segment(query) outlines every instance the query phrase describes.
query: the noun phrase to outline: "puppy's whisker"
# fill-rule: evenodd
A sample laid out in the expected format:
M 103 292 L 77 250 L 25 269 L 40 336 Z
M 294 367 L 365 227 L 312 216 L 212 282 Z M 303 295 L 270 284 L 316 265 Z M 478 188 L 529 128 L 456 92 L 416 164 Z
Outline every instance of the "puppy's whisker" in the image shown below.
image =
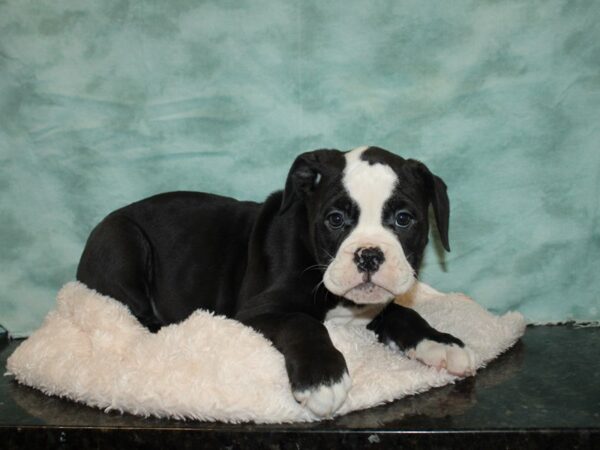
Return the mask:
M 326 302 L 330 293 L 328 289 L 325 289 L 325 298 Z
M 300 273 L 303 274 L 307 271 L 315 269 L 325 270 L 327 267 L 327 265 L 323 264 L 317 264 L 310 266 L 305 269 Z
M 323 249 L 323 251 L 330 259 L 329 263 L 330 263 L 336 258 L 330 254 L 327 250 Z
M 315 287 L 313 290 L 313 303 L 316 304 L 317 302 L 317 295 L 319 287 L 324 284 L 324 280 L 321 280 Z M 327 290 L 325 290 L 326 292 L 327 294 Z
M 315 295 L 320 286 L 324 284 L 324 280 L 322 280 L 314 287 L 312 292 L 313 292 Z

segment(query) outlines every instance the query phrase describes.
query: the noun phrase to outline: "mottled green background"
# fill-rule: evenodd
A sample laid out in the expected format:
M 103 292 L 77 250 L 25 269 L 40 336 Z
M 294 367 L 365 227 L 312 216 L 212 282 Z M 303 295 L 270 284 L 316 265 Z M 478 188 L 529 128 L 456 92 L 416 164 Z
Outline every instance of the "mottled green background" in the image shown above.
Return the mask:
M 198 1 L 102 0 L 50 1 L 0 0 L 0 322 L 17 334 L 32 332 L 52 306 L 57 288 L 73 278 L 77 261 L 90 228 L 110 210 L 150 194 L 179 189 L 211 191 L 246 199 L 261 199 L 280 186 L 295 154 L 322 146 L 348 149 L 365 144 L 378 145 L 423 161 L 449 184 L 452 206 L 451 251 L 443 264 L 430 247 L 423 278 L 439 289 L 466 292 L 496 312 L 519 309 L 532 321 L 600 320 L 600 1 L 354 1 L 272 0 Z

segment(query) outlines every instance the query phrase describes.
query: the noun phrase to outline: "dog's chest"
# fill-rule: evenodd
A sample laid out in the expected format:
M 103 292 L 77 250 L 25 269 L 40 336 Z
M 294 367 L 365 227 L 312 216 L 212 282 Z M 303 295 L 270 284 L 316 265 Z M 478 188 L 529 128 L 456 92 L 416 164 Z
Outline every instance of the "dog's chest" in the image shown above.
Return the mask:
M 336 324 L 347 325 L 347 324 L 358 325 L 367 325 L 382 311 L 386 304 L 380 304 L 361 306 L 355 306 L 341 303 L 326 313 L 325 320 L 329 320 Z

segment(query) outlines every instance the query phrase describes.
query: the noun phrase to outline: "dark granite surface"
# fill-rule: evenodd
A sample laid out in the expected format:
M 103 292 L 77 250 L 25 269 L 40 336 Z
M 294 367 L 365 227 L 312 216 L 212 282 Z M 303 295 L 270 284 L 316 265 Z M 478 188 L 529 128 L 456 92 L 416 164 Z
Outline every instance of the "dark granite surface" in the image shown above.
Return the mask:
M 1 348 L 8 343 L 9 337 L 8 331 L 3 327 L 0 324 L 0 348 Z
M 387 448 L 393 446 L 462 448 L 600 448 L 600 328 L 581 328 L 564 326 L 530 327 L 519 343 L 475 376 L 457 383 L 385 405 L 319 423 L 274 425 L 204 423 L 153 419 L 104 412 L 68 401 L 44 395 L 36 390 L 19 385 L 10 377 L 0 377 L 0 448 L 160 448 L 348 448 Z M 0 362 L 5 368 L 6 359 L 20 341 L 1 345 Z

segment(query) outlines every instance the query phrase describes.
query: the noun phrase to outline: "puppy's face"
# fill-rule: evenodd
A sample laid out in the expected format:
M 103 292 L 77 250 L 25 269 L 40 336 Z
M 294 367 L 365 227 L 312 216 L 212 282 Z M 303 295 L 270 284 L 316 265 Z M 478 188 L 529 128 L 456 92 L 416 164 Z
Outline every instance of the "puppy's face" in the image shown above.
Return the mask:
M 304 201 L 308 213 L 311 249 L 318 263 L 326 266 L 323 278 L 324 285 L 330 292 L 359 304 L 384 303 L 405 292 L 413 285 L 428 237 L 428 206 L 432 203 L 443 244 L 448 248 L 447 235 L 449 206 L 444 183 L 429 172 L 423 164 L 413 160 L 408 160 L 381 149 L 372 147 L 357 149 L 344 153 L 333 150 L 321 150 L 301 155 L 303 163 L 298 166 L 300 177 L 296 179 L 297 196 Z M 289 179 L 284 196 L 284 206 L 290 188 Z

